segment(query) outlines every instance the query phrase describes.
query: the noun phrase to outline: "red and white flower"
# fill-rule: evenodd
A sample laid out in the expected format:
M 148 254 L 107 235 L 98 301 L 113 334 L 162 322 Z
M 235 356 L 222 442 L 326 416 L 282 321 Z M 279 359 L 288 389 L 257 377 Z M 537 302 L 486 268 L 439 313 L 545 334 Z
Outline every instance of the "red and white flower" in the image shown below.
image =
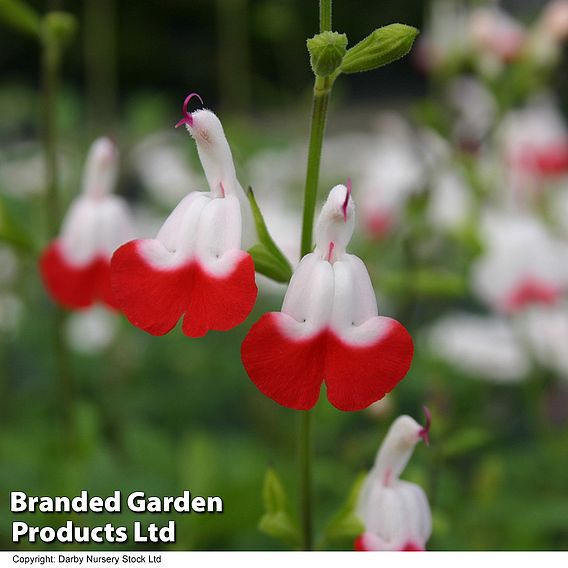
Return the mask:
M 99 138 L 93 144 L 89 152 L 85 169 L 82 194 L 72 204 L 65 217 L 60 236 L 49 245 L 40 258 L 40 269 L 45 287 L 56 302 L 69 309 L 84 309 L 100 301 L 112 308 L 117 308 L 110 284 L 110 259 L 114 250 L 132 236 L 130 217 L 125 203 L 122 199 L 111 194 L 117 175 L 117 149 L 109 138 Z
M 474 264 L 472 270 L 472 280 L 473 288 L 477 295 L 496 311 L 507 313 L 517 312 L 533 304 L 553 304 L 561 299 L 568 287 L 568 246 L 564 241 L 553 236 L 538 219 L 529 215 L 517 215 L 497 213 L 485 214 L 483 225 L 486 241 L 487 250 Z
M 322 209 L 316 227 L 316 249 L 304 257 L 295 271 L 286 294 L 281 312 L 266 313 L 252 328 L 242 344 L 242 360 L 251 379 L 262 392 L 283 406 L 304 410 L 313 407 L 319 398 L 322 382 L 326 383 L 328 400 L 340 410 L 353 411 L 365 408 L 388 393 L 407 374 L 414 354 L 412 339 L 404 327 L 394 319 L 379 316 L 374 291 L 366 268 L 360 258 L 345 252 L 354 228 L 354 207 L 349 184 L 334 186 Z
M 210 188 L 209 192 L 193 191 L 183 198 L 163 224 L 155 239 L 142 239 L 129 242 L 116 251 L 112 259 L 112 286 L 120 308 L 132 324 L 154 335 L 167 334 L 183 316 L 182 332 L 189 337 L 203 336 L 210 330 L 226 331 L 243 322 L 253 307 L 257 294 L 254 265 L 251 256 L 242 250 L 244 216 L 250 232 L 249 210 L 245 195 L 237 179 L 231 152 L 220 121 L 214 113 L 205 109 L 187 113 L 187 104 L 194 95 L 189 95 L 184 102 L 184 117 L 176 126 L 184 124 L 196 143 L 199 156 Z
M 378 453 L 374 466 L 367 476 L 361 491 L 357 507 L 357 513 L 365 527 L 365 531 L 355 542 L 355 549 L 362 551 L 424 551 L 432 530 L 432 517 L 427 497 L 422 488 L 415 484 L 400 479 L 399 477 L 409 461 L 415 446 L 421 440 L 427 442 L 431 417 L 426 408 L 427 423 L 424 428 L 412 418 L 405 415 L 398 417 L 391 426 Z
M 511 184 L 519 191 L 530 189 L 544 181 L 558 179 L 568 174 L 568 130 L 561 113 L 555 101 L 547 95 L 543 95 L 536 98 L 524 108 L 512 111 L 505 118 L 499 132 L 501 142 L 507 164 L 511 172 Z
M 474 9 L 470 16 L 469 28 L 470 38 L 474 48 L 478 49 L 481 53 L 493 56 L 504 62 L 509 62 L 519 57 L 525 44 L 527 33 L 524 27 L 510 15 L 498 6 L 489 6 Z

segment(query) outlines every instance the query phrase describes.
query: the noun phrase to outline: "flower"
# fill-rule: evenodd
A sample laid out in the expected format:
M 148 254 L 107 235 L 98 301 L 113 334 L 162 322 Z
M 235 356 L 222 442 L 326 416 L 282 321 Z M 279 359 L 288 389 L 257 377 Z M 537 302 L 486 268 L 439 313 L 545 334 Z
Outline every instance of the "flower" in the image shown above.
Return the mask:
M 199 156 L 210 188 L 209 192 L 193 191 L 183 198 L 163 224 L 155 239 L 140 239 L 129 242 L 116 251 L 112 259 L 112 286 L 120 308 L 132 324 L 153 335 L 167 334 L 183 315 L 182 333 L 191 337 L 203 336 L 210 330 L 226 331 L 243 322 L 253 307 L 257 294 L 254 265 L 251 256 L 241 249 L 241 241 L 252 241 L 250 213 L 246 197 L 237 179 L 230 149 L 220 121 L 213 112 L 204 109 L 188 114 L 187 106 L 191 98 L 199 95 L 191 94 L 184 101 L 184 117 L 176 126 L 184 124 L 196 143 Z
M 316 227 L 316 246 L 315 251 L 304 256 L 293 275 L 280 312 L 266 313 L 252 328 L 242 344 L 242 359 L 249 377 L 262 392 L 283 406 L 304 410 L 313 407 L 318 399 L 322 383 L 326 382 L 328 399 L 338 409 L 348 411 L 361 410 L 384 396 L 405 376 L 411 364 L 413 353 L 412 339 L 404 327 L 394 319 L 378 316 L 376 299 L 367 270 L 360 258 L 345 252 L 354 228 L 354 208 L 349 181 L 347 187 L 339 184 L 333 188 L 321 211 Z
M 559 108 L 553 98 L 545 94 L 534 98 L 529 104 L 520 109 L 512 111 L 506 116 L 500 128 L 499 135 L 507 163 L 512 172 L 514 186 L 520 189 L 533 185 L 537 182 L 561 177 L 568 173 L 568 131 Z
M 60 235 L 49 245 L 40 258 L 40 269 L 45 287 L 56 302 L 69 309 L 81 309 L 89 307 L 99 300 L 112 308 L 116 308 L 116 302 L 111 290 L 110 279 L 110 258 L 115 249 L 131 237 L 132 231 L 129 213 L 126 205 L 122 199 L 110 194 L 116 181 L 118 154 L 114 144 L 109 138 L 99 138 L 92 144 L 85 166 L 82 195 L 75 199 L 65 217 Z
M 361 166 L 361 177 L 364 228 L 370 237 L 377 239 L 382 239 L 389 235 L 398 224 L 403 215 L 404 207 L 411 197 L 421 191 L 425 185 L 425 171 L 416 143 L 416 136 L 401 120 L 393 119 L 390 125 L 389 136 L 382 136 L 374 143 L 376 149 Z M 396 127 L 396 136 L 392 135 Z
M 432 531 L 432 516 L 427 498 L 422 488 L 415 484 L 399 479 L 400 475 L 409 461 L 415 446 L 420 440 L 429 441 L 428 436 L 431 418 L 429 411 L 425 408 L 427 423 L 424 428 L 408 415 L 399 416 L 391 426 L 379 451 L 374 465 L 363 485 L 357 505 L 357 514 L 365 526 L 365 531 L 355 542 L 356 551 L 423 551 Z
M 568 245 L 563 241 L 550 234 L 546 227 L 536 218 L 527 214 L 517 214 L 492 212 L 485 215 L 483 222 L 486 238 L 487 250 L 475 263 L 472 268 L 472 286 L 477 295 L 496 311 L 510 313 L 521 310 L 532 304 L 553 304 L 561 298 L 568 286 Z
M 568 380 L 568 351 L 566 347 L 568 343 L 568 305 L 565 301 L 556 306 L 535 306 L 519 315 L 518 325 L 523 336 L 523 346 L 529 348 L 539 365 L 556 373 L 564 380 Z
M 438 320 L 428 329 L 426 341 L 433 355 L 470 377 L 488 381 L 497 384 L 516 384 L 526 379 L 531 368 L 530 356 L 510 321 L 502 316 L 486 316 L 457 311 L 444 316 Z
M 546 4 L 539 20 L 538 25 L 542 30 L 543 35 L 551 37 L 555 41 L 560 42 L 565 41 L 568 37 L 568 0 L 552 0 Z
M 505 62 L 513 61 L 520 56 L 526 39 L 526 31 L 522 25 L 506 12 L 497 6 L 485 6 L 474 9 L 470 15 L 469 30 L 471 40 L 474 48 L 478 49 L 483 54 L 489 54 Z

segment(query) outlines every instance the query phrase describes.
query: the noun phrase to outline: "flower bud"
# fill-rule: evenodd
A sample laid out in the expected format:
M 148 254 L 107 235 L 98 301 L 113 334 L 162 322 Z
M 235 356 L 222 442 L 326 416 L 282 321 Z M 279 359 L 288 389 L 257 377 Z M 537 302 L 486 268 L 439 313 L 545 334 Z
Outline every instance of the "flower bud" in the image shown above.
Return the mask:
M 45 16 L 44 23 L 44 30 L 46 41 L 51 42 L 58 47 L 62 47 L 68 44 L 75 33 L 76 32 L 77 24 L 75 17 L 69 13 L 61 11 L 54 11 L 49 13 Z
M 330 75 L 339 68 L 345 55 L 348 41 L 346 35 L 335 32 L 325 31 L 307 40 L 307 46 L 310 56 L 310 62 L 313 72 L 318 76 L 326 77 Z
M 391 63 L 401 58 L 409 52 L 419 32 L 416 28 L 402 24 L 392 24 L 377 29 L 356 45 L 347 51 L 340 66 L 341 73 L 352 73 L 368 71 Z

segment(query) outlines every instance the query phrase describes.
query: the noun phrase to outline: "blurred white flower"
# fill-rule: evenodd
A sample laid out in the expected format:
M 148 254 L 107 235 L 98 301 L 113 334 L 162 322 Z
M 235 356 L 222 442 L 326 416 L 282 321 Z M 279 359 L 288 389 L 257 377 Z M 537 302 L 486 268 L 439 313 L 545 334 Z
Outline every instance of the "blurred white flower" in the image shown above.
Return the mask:
M 456 112 L 454 131 L 454 136 L 459 145 L 467 149 L 472 147 L 476 149 L 493 126 L 497 112 L 497 104 L 493 95 L 479 80 L 472 76 L 464 76 L 453 79 L 448 88 L 449 103 Z
M 458 170 L 453 170 L 443 171 L 433 182 L 430 193 L 430 198 L 427 212 L 428 218 L 433 225 L 444 230 L 454 230 L 463 225 L 467 220 L 473 206 L 473 202 L 469 188 L 466 183 L 463 174 Z
M 374 154 L 364 165 L 359 175 L 357 186 L 360 187 L 362 218 L 366 230 L 373 237 L 381 238 L 390 232 L 400 219 L 404 206 L 410 197 L 424 189 L 426 181 L 423 162 L 412 139 L 404 137 L 392 138 L 385 135 L 376 140 L 373 147 Z
M 2 293 L 0 296 L 0 333 L 10 334 L 15 333 L 18 329 L 21 321 L 24 308 L 22 301 L 15 294 L 9 293 Z
M 473 265 L 471 270 L 472 286 L 476 295 L 496 311 L 503 312 L 515 312 L 535 303 L 552 304 L 560 298 L 568 286 L 568 244 L 554 237 L 538 219 L 528 215 L 487 212 L 482 222 L 482 237 L 485 241 L 486 251 Z
M 543 94 L 534 98 L 531 103 L 520 109 L 509 112 L 501 124 L 497 135 L 501 145 L 505 164 L 509 169 L 510 183 L 518 199 L 522 193 L 539 188 L 539 183 L 547 179 L 568 175 L 568 130 L 556 103 L 551 96 Z
M 432 531 L 432 517 L 427 497 L 420 486 L 403 480 L 399 478 L 411 457 L 415 446 L 421 439 L 428 440 L 428 425 L 424 428 L 409 416 L 404 415 L 397 418 L 391 426 L 380 448 L 374 465 L 366 479 L 360 493 L 357 508 L 357 514 L 365 526 L 365 532 L 357 540 L 355 546 L 358 550 L 373 551 L 383 551 L 424 550 Z
M 38 145 L 25 143 L 12 147 L 10 154 L 4 153 L 0 155 L 0 190 L 7 194 L 21 197 L 25 197 L 39 194 L 43 192 L 45 188 L 45 169 L 44 160 Z
M 519 325 L 524 333 L 528 345 L 539 364 L 556 372 L 564 379 L 568 380 L 568 306 L 564 303 L 556 306 L 536 306 L 528 310 L 519 317 Z
M 516 383 L 522 381 L 527 375 L 530 369 L 530 360 L 509 321 L 503 318 L 488 316 L 481 316 L 465 313 L 452 313 L 438 320 L 427 332 L 427 342 L 432 353 L 452 366 L 471 377 L 487 380 L 496 383 Z
M 440 68 L 453 59 L 462 57 L 469 52 L 468 33 L 469 10 L 463 0 L 433 0 L 430 4 L 430 8 L 424 32 L 419 39 L 417 52 L 419 64 L 424 70 L 429 71 Z
M 485 59 L 491 58 L 501 62 L 507 62 L 513 60 L 519 56 L 523 48 L 526 37 L 526 29 L 509 14 L 496 5 L 475 8 L 471 13 L 469 20 L 469 35 L 474 49 L 478 51 L 481 57 Z
M 557 42 L 561 42 L 568 39 L 568 0 L 551 0 L 545 7 L 537 24 L 542 31 L 543 37 L 548 37 Z
M 85 311 L 77 312 L 73 312 L 69 317 L 66 323 L 66 337 L 68 345 L 75 351 L 82 354 L 91 355 L 98 354 L 111 346 L 115 339 L 119 325 L 119 316 L 115 313 L 98 306 L 96 306 Z
M 15 280 L 18 273 L 18 259 L 11 247 L 4 245 L 0 245 L 0 285 L 11 285 Z
M 246 167 L 249 181 L 248 185 L 252 187 L 256 195 L 265 196 L 277 196 L 293 188 L 302 186 L 305 174 L 305 150 L 303 144 L 295 143 L 284 148 L 271 148 L 262 150 L 254 154 L 249 160 Z
M 365 409 L 365 412 L 370 416 L 377 418 L 383 418 L 391 414 L 394 406 L 391 394 L 387 394 L 381 399 L 375 402 Z
M 146 138 L 133 149 L 132 162 L 136 171 L 140 177 L 144 186 L 159 204 L 169 208 L 176 205 L 186 195 L 190 189 L 200 185 L 205 185 L 205 180 L 191 169 L 189 161 L 184 152 L 174 141 L 172 135 L 165 133 L 157 133 Z

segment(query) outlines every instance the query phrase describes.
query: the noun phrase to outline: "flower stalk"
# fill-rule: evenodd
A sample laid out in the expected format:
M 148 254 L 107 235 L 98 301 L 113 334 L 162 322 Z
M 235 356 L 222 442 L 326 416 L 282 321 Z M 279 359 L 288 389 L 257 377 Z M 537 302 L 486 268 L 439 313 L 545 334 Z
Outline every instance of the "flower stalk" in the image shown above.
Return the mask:
M 322 77 L 316 76 L 314 86 L 309 146 L 304 198 L 301 244 L 301 257 L 309 253 L 312 247 L 314 218 L 323 142 L 327 112 L 333 81 L 330 77 Z M 313 546 L 312 483 L 312 438 L 311 411 L 301 411 L 300 421 L 299 444 L 300 498 L 302 544 L 303 550 L 312 550 Z M 332 21 L 332 0 L 320 0 L 320 33 L 331 31 Z
M 44 17 L 41 38 L 42 54 L 41 58 L 42 90 L 42 141 L 44 153 L 46 182 L 45 201 L 47 240 L 51 240 L 57 235 L 60 218 L 59 193 L 59 176 L 57 152 L 57 105 L 61 56 L 63 44 L 72 32 L 73 22 L 68 15 L 60 12 L 50 12 Z M 55 359 L 60 391 L 59 396 L 62 412 L 62 426 L 65 433 L 66 445 L 68 449 L 74 446 L 74 383 L 69 358 L 69 354 L 64 339 L 64 325 L 65 315 L 61 308 L 53 307 L 53 336 Z

